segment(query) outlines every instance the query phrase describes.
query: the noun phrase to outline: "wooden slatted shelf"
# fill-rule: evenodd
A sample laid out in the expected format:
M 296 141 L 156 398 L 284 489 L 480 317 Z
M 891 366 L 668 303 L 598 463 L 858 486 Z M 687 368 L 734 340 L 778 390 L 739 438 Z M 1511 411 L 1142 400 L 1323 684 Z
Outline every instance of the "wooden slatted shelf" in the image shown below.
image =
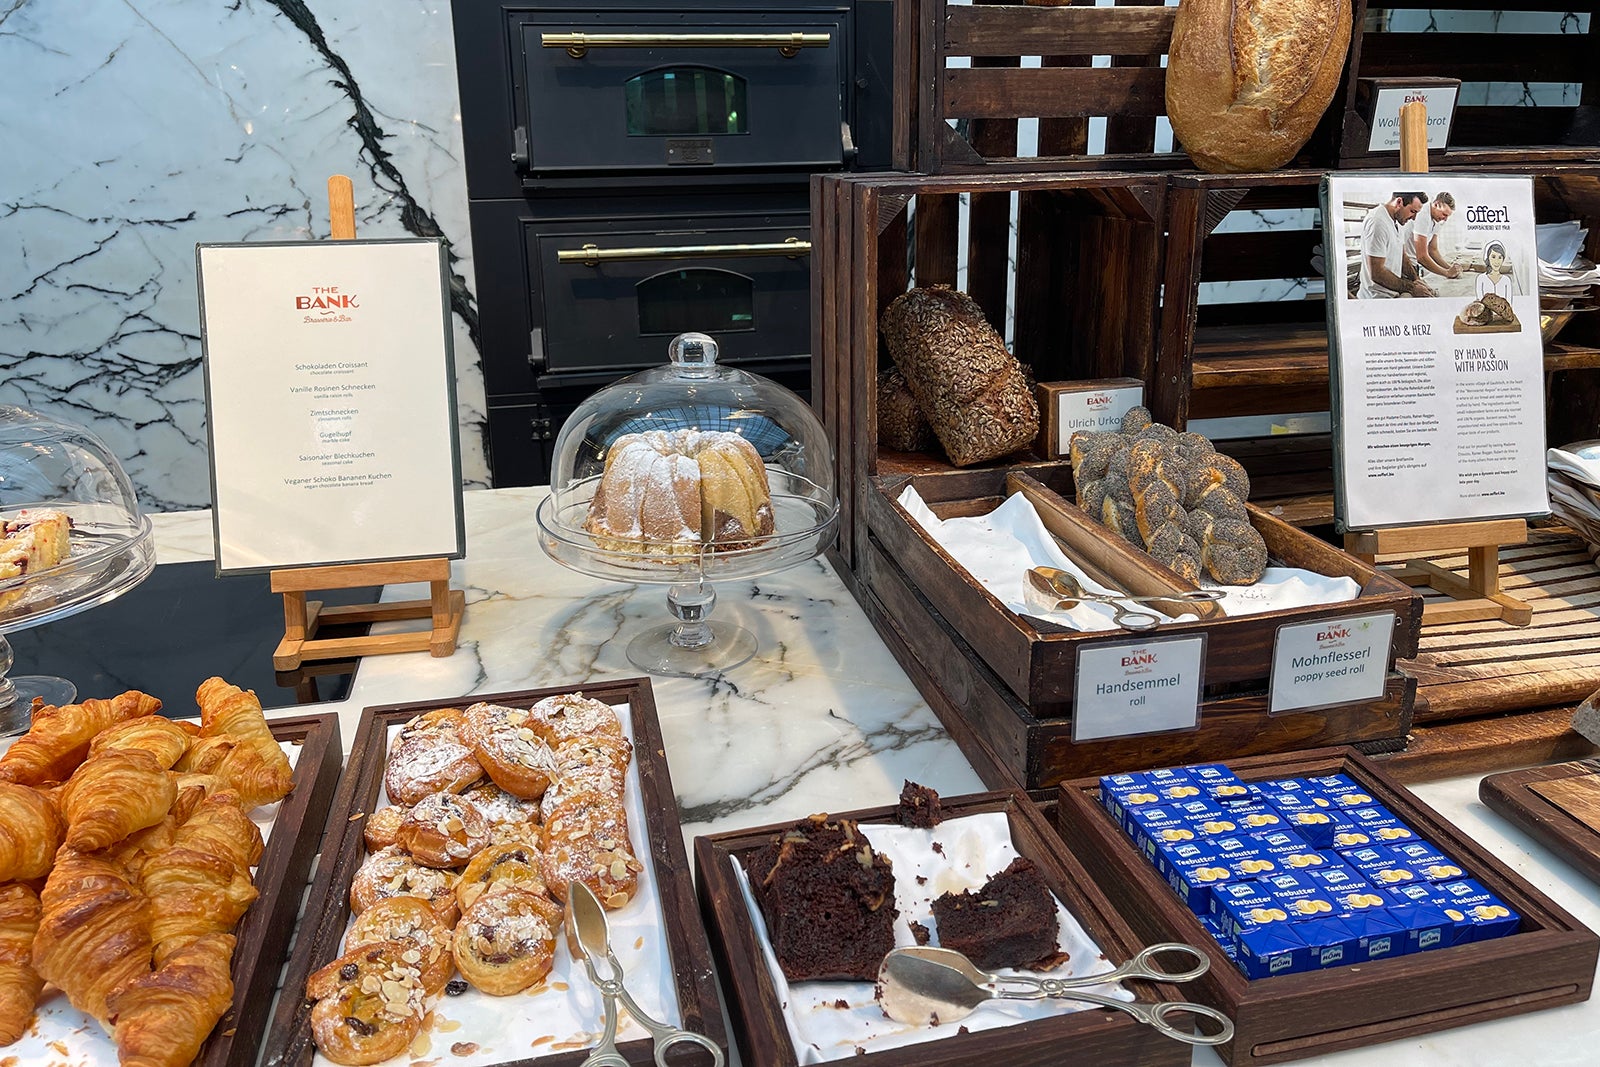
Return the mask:
M 1531 529 L 1529 544 L 1502 549 L 1500 556 L 1501 589 L 1533 606 L 1532 624 L 1522 628 L 1497 621 L 1423 625 L 1417 658 L 1400 663 L 1419 683 L 1416 718 L 1419 723 L 1480 717 L 1506 711 L 1576 703 L 1600 686 L 1600 567 L 1595 564 L 1593 550 L 1564 527 Z M 1466 574 L 1466 554 L 1425 556 L 1436 564 Z

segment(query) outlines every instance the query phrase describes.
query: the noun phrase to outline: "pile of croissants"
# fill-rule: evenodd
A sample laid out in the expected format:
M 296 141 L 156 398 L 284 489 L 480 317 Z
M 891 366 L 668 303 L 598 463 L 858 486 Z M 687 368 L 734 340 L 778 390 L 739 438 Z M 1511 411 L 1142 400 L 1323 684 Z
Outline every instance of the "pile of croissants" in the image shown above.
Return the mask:
M 14 1042 L 27 1030 L 46 982 L 62 991 L 73 1006 L 98 1020 L 112 1036 L 122 1065 L 188 1065 L 232 1001 L 232 929 L 257 895 L 250 875 L 264 842 L 248 811 L 286 796 L 293 781 L 289 760 L 269 729 L 255 695 L 214 677 L 198 687 L 199 726 L 162 717 L 160 700 L 136 691 L 77 704 L 36 707 L 30 729 L 0 757 L 0 1046 Z

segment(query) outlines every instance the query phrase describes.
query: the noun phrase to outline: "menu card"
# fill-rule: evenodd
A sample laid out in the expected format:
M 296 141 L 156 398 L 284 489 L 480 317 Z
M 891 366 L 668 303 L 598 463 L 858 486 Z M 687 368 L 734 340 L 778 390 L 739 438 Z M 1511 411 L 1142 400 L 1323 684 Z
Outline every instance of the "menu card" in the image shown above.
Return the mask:
M 1528 177 L 1488 177 L 1443 173 L 1330 174 L 1322 184 L 1334 439 L 1336 516 L 1342 530 L 1546 514 L 1544 388 L 1532 183 Z
M 447 269 L 443 243 L 435 238 L 322 242 L 199 245 L 197 255 L 218 574 L 312 565 L 460 556 L 464 551 Z

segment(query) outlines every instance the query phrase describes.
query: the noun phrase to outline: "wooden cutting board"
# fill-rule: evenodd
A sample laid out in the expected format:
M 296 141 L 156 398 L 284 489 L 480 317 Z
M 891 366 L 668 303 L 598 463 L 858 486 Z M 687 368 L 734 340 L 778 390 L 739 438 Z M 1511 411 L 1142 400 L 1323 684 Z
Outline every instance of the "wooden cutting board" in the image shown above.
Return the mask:
M 1508 324 L 1474 324 L 1457 318 L 1453 322 L 1453 333 L 1458 335 L 1520 332 L 1522 327 L 1519 321 L 1514 321 Z
M 1585 760 L 1492 775 L 1481 780 L 1479 793 L 1482 801 L 1541 842 L 1600 883 L 1600 760 Z

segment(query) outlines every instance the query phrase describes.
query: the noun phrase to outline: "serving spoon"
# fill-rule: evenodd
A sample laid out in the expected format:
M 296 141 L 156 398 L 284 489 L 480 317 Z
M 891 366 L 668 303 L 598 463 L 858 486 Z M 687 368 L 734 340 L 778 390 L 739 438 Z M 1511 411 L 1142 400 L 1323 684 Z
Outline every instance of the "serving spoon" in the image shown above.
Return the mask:
M 1040 565 L 1027 569 L 1024 591 L 1025 601 L 1033 610 L 1052 611 L 1067 609 L 1080 602 L 1105 604 L 1114 607 L 1113 620 L 1118 626 L 1133 631 L 1155 630 L 1162 620 L 1156 612 L 1126 608 L 1125 604 L 1178 603 L 1202 603 L 1219 601 L 1227 595 L 1223 590 L 1198 590 L 1155 595 L 1100 594 L 1086 591 L 1075 574 L 1060 568 Z
M 1210 960 L 1195 947 L 1180 943 L 1163 943 L 1145 948 L 1130 960 L 1109 972 L 1072 979 L 1038 978 L 990 974 L 977 968 L 966 956 L 953 950 L 935 947 L 910 947 L 895 949 L 885 956 L 878 975 L 877 998 L 885 1013 L 895 1021 L 919 1025 L 936 1025 L 963 1019 L 984 1002 L 992 999 L 1037 1000 L 1050 998 L 1076 1000 L 1122 1011 L 1176 1040 L 1199 1045 L 1221 1045 L 1233 1039 L 1234 1027 L 1229 1017 L 1206 1005 L 1177 1001 L 1142 1002 L 1126 1001 L 1082 988 L 1132 977 L 1164 982 L 1183 982 L 1206 973 Z M 1198 965 L 1185 972 L 1165 972 L 1148 962 L 1155 954 L 1179 952 L 1197 958 Z M 1216 1023 L 1216 1033 L 1205 1033 L 1175 1025 L 1168 1017 L 1187 1015 Z

